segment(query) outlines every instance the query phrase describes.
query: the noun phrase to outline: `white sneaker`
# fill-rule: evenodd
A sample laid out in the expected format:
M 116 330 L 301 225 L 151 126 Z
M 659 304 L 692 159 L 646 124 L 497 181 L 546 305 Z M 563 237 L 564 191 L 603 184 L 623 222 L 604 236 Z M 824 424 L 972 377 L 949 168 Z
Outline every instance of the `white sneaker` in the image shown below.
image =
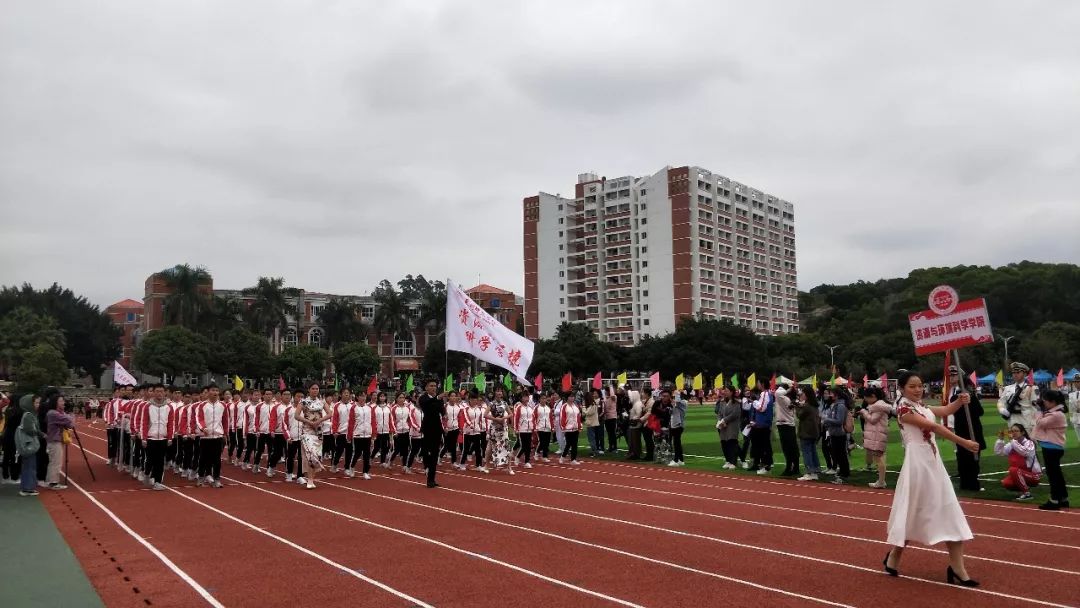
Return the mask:
M 734 469 L 738 468 L 734 464 L 729 462 L 730 463 L 725 463 L 722 468 L 730 470 L 730 469 Z
M 56 484 L 51 484 L 49 485 L 49 489 L 56 490 L 64 490 L 68 488 L 68 486 L 63 484 L 58 483 Z
M 549 458 L 542 458 L 542 461 L 545 463 L 550 463 L 551 461 L 551 459 Z
M 347 477 L 351 478 L 355 477 L 355 472 L 351 469 L 345 469 L 343 474 Z
M 679 466 L 678 462 L 673 460 L 668 463 L 667 466 L 671 467 L 675 467 Z
M 490 472 L 486 467 L 480 467 L 477 469 L 480 473 L 481 472 L 486 474 Z
M 199 487 L 203 487 L 205 484 L 202 478 L 199 478 L 196 482 L 196 486 Z
M 883 489 L 887 487 L 887 484 L 883 482 L 880 483 L 875 481 L 876 482 L 869 483 L 868 486 L 875 489 Z
M 797 480 L 802 481 L 816 481 L 819 477 L 815 474 L 808 473 L 797 478 Z
M 561 464 L 565 464 L 565 459 L 562 457 L 561 456 L 558 460 L 558 463 Z
M 269 467 L 266 471 L 266 476 L 269 478 L 273 478 L 274 474 L 274 469 L 270 468 Z
M 308 483 L 308 481 L 305 477 L 301 476 L 301 477 L 296 478 L 296 482 L 301 485 L 304 485 Z
M 835 470 L 830 468 L 831 469 L 826 469 L 824 472 L 824 474 L 831 475 L 835 475 L 836 473 L 836 471 Z
M 530 463 L 525 463 L 523 466 L 524 468 L 529 469 L 533 468 L 532 464 Z
M 751 464 L 748 462 L 744 462 L 743 465 L 743 469 L 746 470 L 750 470 L 751 468 Z
M 155 491 L 162 491 L 168 489 L 163 484 L 159 483 L 155 483 L 152 487 L 151 489 Z
M 331 468 L 331 472 L 336 474 L 337 472 L 338 474 L 339 470 L 338 466 L 334 466 Z
M 294 479 L 294 475 L 290 473 L 287 473 L 285 477 L 285 482 L 292 482 Z
M 508 469 L 508 474 L 511 475 L 515 475 L 515 473 L 513 469 Z
M 253 465 L 252 471 L 255 475 L 256 474 L 260 473 L 260 469 L 261 470 L 259 465 L 255 465 L 254 467 Z
M 756 474 L 759 475 L 767 475 L 770 473 L 769 469 L 763 468 L 757 470 Z
M 212 487 L 217 488 L 223 488 L 223 484 L 219 481 L 215 480 L 212 484 Z
M 382 463 L 381 466 L 386 469 L 390 469 L 391 468 L 391 464 L 387 462 L 388 463 Z
M 574 460 L 569 464 L 577 466 L 581 466 L 583 463 L 579 462 L 581 461 Z
M 310 481 L 309 480 L 306 484 L 306 489 L 315 489 L 315 487 L 316 487 L 314 483 Z
M 371 475 L 367 473 L 365 473 L 364 472 L 363 477 L 365 480 L 369 480 L 371 479 Z
M 407 467 L 403 467 L 403 473 L 406 474 L 413 474 L 413 470 L 412 469 Z

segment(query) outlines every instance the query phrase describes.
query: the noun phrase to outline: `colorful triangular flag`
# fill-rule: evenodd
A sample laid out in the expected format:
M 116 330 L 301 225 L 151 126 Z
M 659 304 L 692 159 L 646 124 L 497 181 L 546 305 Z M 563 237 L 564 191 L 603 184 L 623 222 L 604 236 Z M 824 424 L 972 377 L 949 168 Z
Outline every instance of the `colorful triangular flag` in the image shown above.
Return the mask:
M 654 372 L 650 377 L 650 383 L 651 389 L 656 390 L 660 388 L 661 384 L 660 372 Z
M 685 383 L 685 375 L 681 373 L 676 376 L 675 383 L 675 391 L 680 391 L 684 389 Z
M 448 374 L 444 380 L 443 387 L 443 392 L 449 392 L 453 391 L 453 374 Z
M 748 389 L 755 389 L 757 384 L 756 373 L 752 372 L 748 378 L 746 385 Z
M 1002 370 L 999 370 L 996 375 L 995 377 L 995 381 L 998 386 L 1004 386 L 1004 375 Z
M 620 387 L 626 385 L 628 380 L 628 376 L 626 372 L 623 372 L 617 375 L 617 383 Z
M 242 391 L 245 385 L 242 379 L 238 375 L 234 375 L 234 379 L 233 383 L 235 391 Z
M 483 373 L 479 373 L 474 378 L 474 385 L 477 390 L 484 393 L 486 386 L 486 379 Z
M 534 385 L 537 391 L 541 391 L 543 388 L 543 378 L 542 373 L 538 373 L 534 380 Z
M 714 388 L 719 389 L 723 387 L 724 382 L 724 378 L 722 372 L 714 378 Z
M 703 373 L 699 373 L 693 378 L 692 385 L 693 390 L 703 390 Z
M 406 378 L 405 391 L 408 393 L 412 393 L 414 390 L 414 377 L 412 373 Z
M 569 372 L 563 376 L 561 384 L 562 389 L 565 393 L 572 389 L 573 383 L 572 374 Z
M 594 376 L 592 380 L 592 388 L 595 390 L 600 390 L 602 387 L 602 379 L 601 372 L 597 372 Z
M 740 389 L 741 388 L 739 376 L 736 372 L 736 374 L 733 374 L 731 378 L 731 382 L 732 386 L 736 389 Z

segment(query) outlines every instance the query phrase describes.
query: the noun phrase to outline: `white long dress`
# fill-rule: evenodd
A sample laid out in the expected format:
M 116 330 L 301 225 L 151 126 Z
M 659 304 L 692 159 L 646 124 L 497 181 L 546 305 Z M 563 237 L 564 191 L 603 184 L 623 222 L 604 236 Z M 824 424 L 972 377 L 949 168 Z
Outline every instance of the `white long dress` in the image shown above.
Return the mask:
M 973 537 L 935 443 L 933 433 L 910 424 L 906 425 L 900 423 L 905 455 L 895 492 L 888 524 L 888 544 L 902 547 L 909 542 L 931 545 L 948 541 L 966 541 Z M 902 399 L 897 406 L 898 418 L 910 412 L 934 422 L 934 414 L 920 403 Z

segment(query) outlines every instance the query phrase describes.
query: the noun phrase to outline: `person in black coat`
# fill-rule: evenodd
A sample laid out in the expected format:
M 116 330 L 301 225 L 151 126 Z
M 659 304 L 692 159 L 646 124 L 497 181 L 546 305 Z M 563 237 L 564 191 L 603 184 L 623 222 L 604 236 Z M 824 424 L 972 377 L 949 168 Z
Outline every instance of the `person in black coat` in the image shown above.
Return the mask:
M 981 450 L 986 450 L 986 443 L 983 434 L 981 419 L 984 412 L 976 392 L 966 387 L 963 391 L 969 394 L 970 402 L 966 410 L 962 407 L 953 414 L 953 429 L 956 435 L 965 439 L 972 439 L 978 442 Z M 964 449 L 957 449 L 956 457 L 958 473 L 960 480 L 959 486 L 961 490 L 981 491 L 982 487 L 979 479 L 980 465 L 977 455 Z M 960 370 L 955 366 L 949 366 L 949 384 L 952 388 L 950 392 L 950 403 L 956 400 L 961 392 L 960 385 Z M 971 416 L 970 431 L 968 421 L 968 411 Z

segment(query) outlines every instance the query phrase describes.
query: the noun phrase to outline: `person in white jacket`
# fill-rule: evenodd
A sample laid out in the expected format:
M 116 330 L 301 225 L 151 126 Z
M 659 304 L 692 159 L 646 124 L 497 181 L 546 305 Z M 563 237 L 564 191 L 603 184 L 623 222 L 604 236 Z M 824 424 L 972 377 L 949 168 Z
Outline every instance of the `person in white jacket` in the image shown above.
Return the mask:
M 223 487 L 220 481 L 221 471 L 221 456 L 224 446 L 224 441 L 228 428 L 228 424 L 225 405 L 219 399 L 219 390 L 217 386 L 211 384 L 208 388 L 208 400 L 196 410 L 196 428 L 198 432 L 200 449 L 198 485 L 210 484 L 215 488 Z
M 562 430 L 565 441 L 565 446 L 558 461 L 564 465 L 568 456 L 572 465 L 581 465 L 577 458 L 578 439 L 582 424 L 582 411 L 574 395 L 571 393 L 566 396 L 560 413 L 556 419 L 558 424 L 557 428 Z
M 352 448 L 346 460 L 345 476 L 355 477 L 355 464 L 358 459 L 362 459 L 362 474 L 364 479 L 371 479 L 370 472 L 372 440 L 377 430 L 377 423 L 374 411 L 374 406 L 367 403 L 367 395 L 360 393 L 350 409 L 348 416 L 346 440 Z

